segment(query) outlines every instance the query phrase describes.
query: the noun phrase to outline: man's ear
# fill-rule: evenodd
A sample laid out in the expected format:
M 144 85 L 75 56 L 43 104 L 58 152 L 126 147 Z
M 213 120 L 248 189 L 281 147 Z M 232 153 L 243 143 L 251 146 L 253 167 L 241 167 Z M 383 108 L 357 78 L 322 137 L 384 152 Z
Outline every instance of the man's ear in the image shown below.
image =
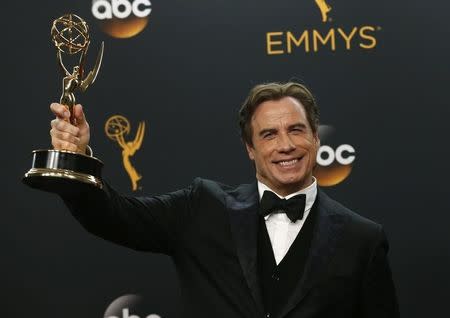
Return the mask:
M 252 146 L 247 143 L 245 143 L 246 148 L 248 155 L 251 160 L 254 160 L 255 156 L 254 158 L 254 150 L 253 146 Z

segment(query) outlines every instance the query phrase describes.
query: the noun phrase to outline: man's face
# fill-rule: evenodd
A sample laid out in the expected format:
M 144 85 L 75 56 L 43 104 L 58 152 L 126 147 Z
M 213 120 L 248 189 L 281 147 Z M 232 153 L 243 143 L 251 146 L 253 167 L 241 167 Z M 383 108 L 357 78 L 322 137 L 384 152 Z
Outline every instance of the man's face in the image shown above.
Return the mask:
M 284 196 L 304 188 L 312 183 L 312 172 L 315 165 L 317 151 L 320 144 L 317 134 L 313 133 L 307 119 L 305 110 L 302 104 L 293 97 L 285 97 L 276 101 L 267 101 L 260 104 L 254 113 L 251 120 L 253 146 L 247 144 L 246 146 L 249 156 L 255 163 L 257 179 L 279 194 Z

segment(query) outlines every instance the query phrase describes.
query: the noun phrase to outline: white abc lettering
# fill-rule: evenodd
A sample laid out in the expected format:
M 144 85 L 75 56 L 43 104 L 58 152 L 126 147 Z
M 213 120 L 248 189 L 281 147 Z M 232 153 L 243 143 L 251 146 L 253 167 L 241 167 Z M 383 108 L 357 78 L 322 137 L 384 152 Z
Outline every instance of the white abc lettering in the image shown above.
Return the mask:
M 131 5 L 130 0 L 111 0 L 111 2 L 104 0 L 94 0 L 92 7 L 92 13 L 96 18 L 101 20 L 110 19 L 114 17 L 121 19 L 124 19 L 128 17 L 133 13 L 137 17 L 142 18 L 147 16 L 152 12 L 150 0 L 134 0 Z
M 98 0 L 93 2 L 92 10 L 92 14 L 98 19 L 102 20 L 107 19 L 111 19 L 112 17 L 112 10 L 111 6 L 109 2 L 105 0 Z M 103 10 L 100 9 L 103 8 Z
M 123 310 L 123 314 L 122 317 L 125 318 L 140 318 L 139 316 L 133 315 L 129 315 L 129 310 L 128 308 L 124 308 Z
M 347 144 L 344 144 L 339 146 L 336 150 L 336 161 L 343 165 L 348 165 L 352 163 L 355 159 L 354 152 L 355 154 L 355 150 L 351 145 Z M 344 152 L 351 154 L 346 157 L 343 156 Z
M 132 7 L 129 1 L 127 0 L 112 0 L 112 7 L 113 15 L 118 18 L 121 19 L 127 18 L 131 13 L 132 11 Z
M 129 315 L 129 310 L 128 308 L 124 308 L 123 311 L 122 317 L 125 318 L 140 318 L 139 316 L 133 315 Z
M 334 151 L 330 146 L 324 145 L 320 147 L 318 152 L 317 155 L 317 163 L 322 166 L 327 166 L 331 165 L 334 161 L 335 157 Z M 322 156 L 323 153 L 325 153 L 328 155 L 327 158 L 324 159 Z
M 106 317 L 109 318 L 140 318 L 139 316 L 135 315 L 130 315 L 129 310 L 128 308 L 123 308 L 122 311 L 122 317 L 110 316 Z M 162 317 L 156 314 L 151 314 L 146 317 L 147 318 L 160 318 Z
M 344 165 L 348 165 L 352 163 L 355 159 L 355 154 L 354 156 L 355 151 L 354 147 L 348 144 L 344 144 L 337 147 L 336 152 L 330 146 L 326 145 L 321 146 L 317 154 L 317 163 L 322 166 L 328 166 L 332 164 L 336 160 L 339 164 Z M 326 154 L 325 158 L 322 156 Z
M 132 8 L 134 15 L 141 18 L 148 16 L 151 12 L 152 9 L 150 8 L 151 4 L 152 3 L 148 0 L 135 0 L 133 3 Z M 139 7 L 141 4 L 144 8 L 145 9 L 140 9 Z

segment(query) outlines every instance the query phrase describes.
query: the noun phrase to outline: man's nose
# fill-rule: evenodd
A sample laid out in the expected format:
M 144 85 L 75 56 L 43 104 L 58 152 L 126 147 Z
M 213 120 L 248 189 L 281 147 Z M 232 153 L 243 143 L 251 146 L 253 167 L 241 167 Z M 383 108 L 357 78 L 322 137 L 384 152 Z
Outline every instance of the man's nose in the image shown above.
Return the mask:
M 280 134 L 278 140 L 278 151 L 281 152 L 289 152 L 295 149 L 295 145 L 288 134 Z

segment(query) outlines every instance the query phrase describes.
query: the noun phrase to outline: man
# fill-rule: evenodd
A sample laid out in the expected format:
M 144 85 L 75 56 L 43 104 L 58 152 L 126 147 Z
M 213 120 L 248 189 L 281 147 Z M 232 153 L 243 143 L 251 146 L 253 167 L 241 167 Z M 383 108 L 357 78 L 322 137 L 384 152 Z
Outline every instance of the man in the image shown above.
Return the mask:
M 255 164 L 257 182 L 235 188 L 199 178 L 188 188 L 164 195 L 140 198 L 119 196 L 108 184 L 101 190 L 78 193 L 63 198 L 73 214 L 87 230 L 103 238 L 134 249 L 169 254 L 173 259 L 180 279 L 184 316 L 189 317 L 293 317 L 311 318 L 315 317 L 376 318 L 399 317 L 396 295 L 387 258 L 388 245 L 381 226 L 358 215 L 326 196 L 317 186 L 313 173 L 317 151 L 320 144 L 318 133 L 319 114 L 314 98 L 305 86 L 295 83 L 271 83 L 256 86 L 250 92 L 239 113 L 239 121 L 243 139 L 250 158 Z M 89 141 L 89 127 L 79 104 L 74 108 L 77 127 L 64 121 L 69 115 L 61 104 L 52 104 L 51 109 L 57 117 L 52 123 L 52 143 L 55 148 L 85 152 Z

